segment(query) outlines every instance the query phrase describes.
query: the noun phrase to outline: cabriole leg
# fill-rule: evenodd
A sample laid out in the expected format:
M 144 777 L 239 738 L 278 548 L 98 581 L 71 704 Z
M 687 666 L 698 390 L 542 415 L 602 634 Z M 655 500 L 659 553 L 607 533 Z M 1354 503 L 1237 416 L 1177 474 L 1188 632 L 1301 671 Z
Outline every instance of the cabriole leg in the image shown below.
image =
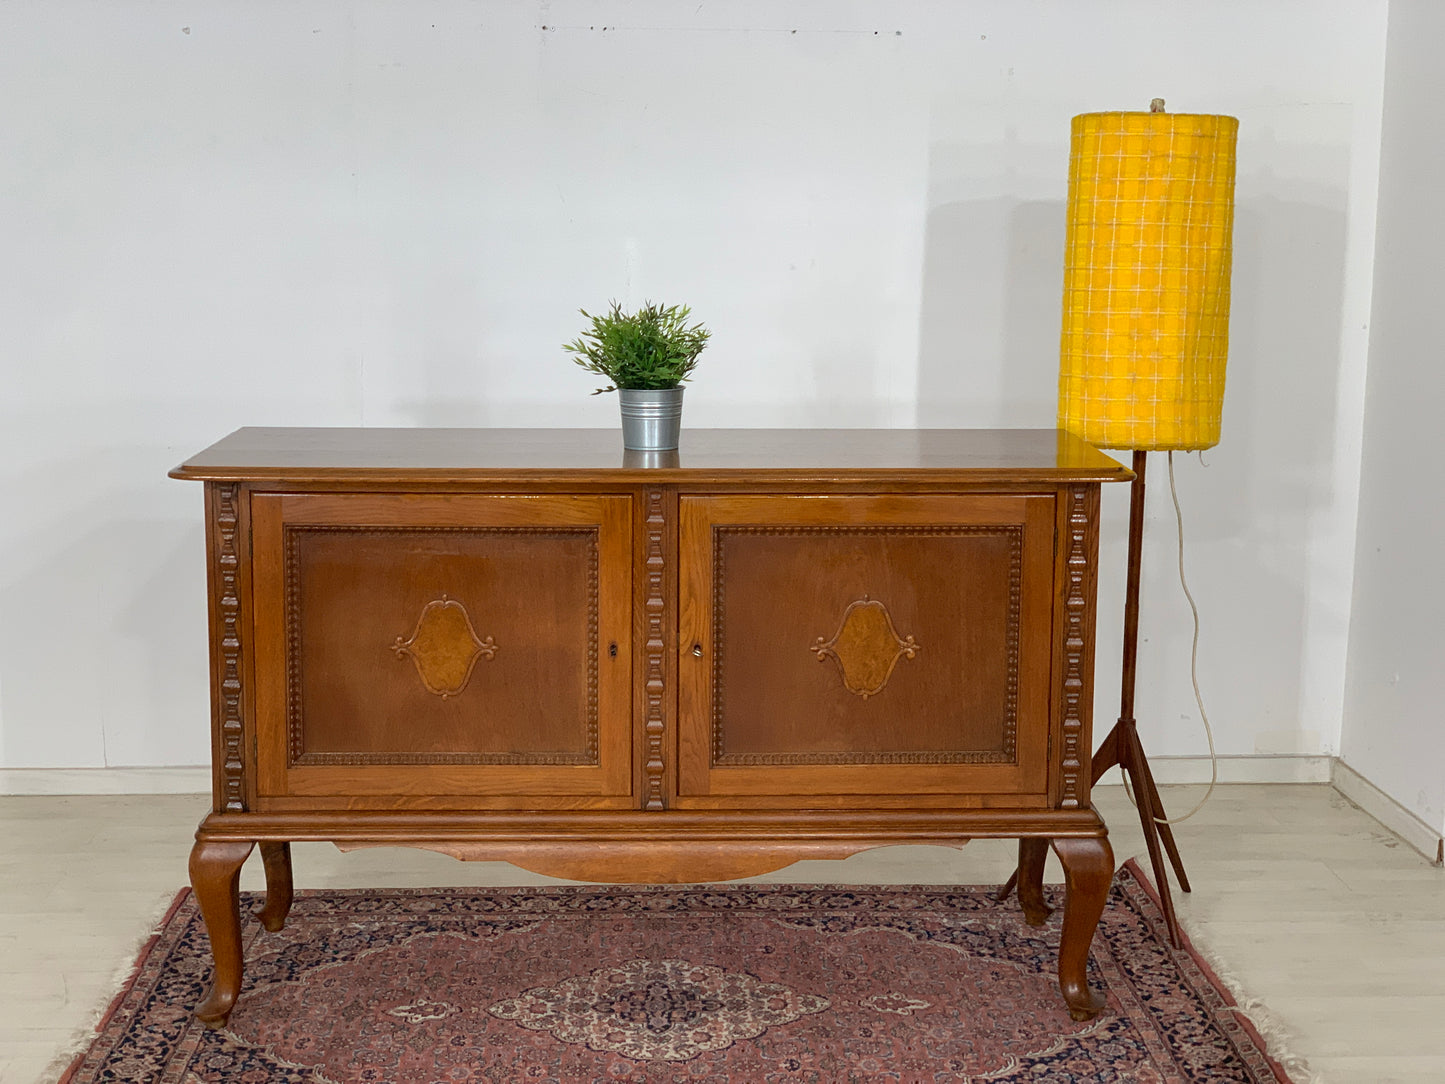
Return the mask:
M 259 846 L 264 865 L 266 884 L 266 893 L 264 905 L 257 913 L 257 917 L 265 929 L 272 932 L 281 930 L 291 907 L 293 896 L 293 877 L 289 842 L 262 842 Z
M 214 969 L 212 985 L 208 994 L 196 1008 L 195 1015 L 207 1027 L 215 1029 L 225 1025 L 239 993 L 243 968 L 239 904 L 239 875 L 241 867 L 253 848 L 251 841 L 207 840 L 197 840 L 192 851 L 189 866 L 191 883 L 211 941 Z
M 1066 886 L 1063 927 L 1059 955 L 1059 984 L 1072 1018 L 1079 1021 L 1091 1019 L 1104 1007 L 1104 999 L 1090 991 L 1087 981 L 1087 962 L 1093 935 L 1103 911 L 1114 872 L 1112 850 L 1106 838 L 1061 838 L 1053 840 L 1052 845 L 1063 866 Z
M 1044 900 L 1043 889 L 1043 878 L 1049 843 L 1048 839 L 1024 837 L 1019 840 L 1018 889 L 1019 901 L 1027 924 L 1031 926 L 1041 926 L 1046 923 L 1053 910 Z

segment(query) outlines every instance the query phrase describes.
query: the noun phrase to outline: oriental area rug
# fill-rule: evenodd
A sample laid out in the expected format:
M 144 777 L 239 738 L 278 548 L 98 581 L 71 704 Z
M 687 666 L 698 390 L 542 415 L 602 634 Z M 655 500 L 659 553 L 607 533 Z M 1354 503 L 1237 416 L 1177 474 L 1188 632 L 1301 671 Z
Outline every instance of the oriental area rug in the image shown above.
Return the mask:
M 471 1084 L 475 1082 L 628 1082 L 634 1084 L 773 1082 L 1027 1082 L 1031 1084 L 1189 1084 L 1193 1082 L 1267 1084 L 1288 1080 L 1198 957 L 1169 947 L 1153 897 L 1135 869 L 1127 866 L 1115 880 L 1089 963 L 1091 984 L 1108 994 L 1104 1013 L 1085 1024 L 1071 1021 L 1055 983 L 1060 914 L 1038 929 L 1027 926 L 1015 902 L 996 903 L 990 888 L 789 886 L 765 885 L 329 891 L 299 892 L 283 932 L 247 923 L 245 985 L 226 1029 L 208 1032 L 190 1016 L 209 981 L 208 941 L 193 898 L 183 891 L 83 1053 L 61 1078 L 62 1084 Z

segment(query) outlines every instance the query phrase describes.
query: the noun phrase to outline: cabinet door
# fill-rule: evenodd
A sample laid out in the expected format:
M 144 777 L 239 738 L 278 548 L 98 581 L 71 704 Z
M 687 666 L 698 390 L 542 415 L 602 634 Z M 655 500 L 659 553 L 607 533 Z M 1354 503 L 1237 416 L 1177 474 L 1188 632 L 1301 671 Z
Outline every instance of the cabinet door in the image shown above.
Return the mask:
M 252 499 L 258 807 L 274 809 L 334 806 L 340 796 L 355 808 L 431 807 L 530 808 L 628 805 L 631 786 L 631 564 L 630 497 L 579 495 L 255 494 Z
M 1053 570 L 1054 497 L 1042 495 L 798 496 L 695 496 L 682 498 L 680 515 L 681 637 L 679 728 L 679 805 L 692 808 L 771 805 L 784 795 L 792 805 L 849 806 L 865 795 L 878 806 L 1038 806 L 1047 796 Z

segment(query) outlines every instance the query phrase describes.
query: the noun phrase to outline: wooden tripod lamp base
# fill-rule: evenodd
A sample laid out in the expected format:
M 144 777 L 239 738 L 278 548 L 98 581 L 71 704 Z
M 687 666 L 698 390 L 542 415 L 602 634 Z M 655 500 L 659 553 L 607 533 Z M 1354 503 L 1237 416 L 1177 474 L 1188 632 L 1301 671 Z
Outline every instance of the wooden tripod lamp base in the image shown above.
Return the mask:
M 1096 784 L 1109 769 L 1118 765 L 1126 775 L 1134 797 L 1171 944 L 1178 949 L 1182 944 L 1161 848 L 1167 853 L 1183 892 L 1191 890 L 1171 828 L 1165 818 L 1162 805 L 1134 720 L 1134 701 L 1137 664 L 1140 582 L 1144 525 L 1146 451 L 1135 450 L 1132 465 L 1135 476 L 1131 489 L 1120 717 L 1092 757 L 1092 782 Z

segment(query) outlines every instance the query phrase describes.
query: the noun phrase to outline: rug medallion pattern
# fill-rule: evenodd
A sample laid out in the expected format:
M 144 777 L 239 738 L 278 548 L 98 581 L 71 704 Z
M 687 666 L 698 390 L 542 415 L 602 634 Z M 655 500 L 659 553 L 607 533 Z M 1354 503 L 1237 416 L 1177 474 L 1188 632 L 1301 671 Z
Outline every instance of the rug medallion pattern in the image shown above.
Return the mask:
M 564 981 L 552 987 L 536 989 L 488 1007 L 488 1013 L 534 1030 L 547 1031 L 562 1042 L 585 1043 L 590 1049 L 616 1051 L 634 1059 L 681 1061 L 758 1036 L 770 1028 L 830 1007 L 826 997 L 803 995 L 778 983 L 762 983 L 749 974 L 678 960 L 637 960 Z
M 284 931 L 271 934 L 248 922 L 246 985 L 226 1029 L 207 1032 L 190 1017 L 209 979 L 208 942 L 192 899 L 184 894 L 86 1052 L 62 1079 L 64 1084 L 471 1084 L 486 1081 L 603 1081 L 636 1084 L 863 1081 L 1046 1084 L 1274 1082 L 1283 1078 L 1192 956 L 1167 946 L 1154 902 L 1126 870 L 1116 879 L 1090 962 L 1090 980 L 1109 995 L 1105 1013 L 1086 1024 L 1071 1022 L 1056 986 L 1059 915 L 1038 929 L 1026 926 L 1015 905 L 993 903 L 990 889 L 962 887 L 717 886 L 337 891 L 300 893 Z

